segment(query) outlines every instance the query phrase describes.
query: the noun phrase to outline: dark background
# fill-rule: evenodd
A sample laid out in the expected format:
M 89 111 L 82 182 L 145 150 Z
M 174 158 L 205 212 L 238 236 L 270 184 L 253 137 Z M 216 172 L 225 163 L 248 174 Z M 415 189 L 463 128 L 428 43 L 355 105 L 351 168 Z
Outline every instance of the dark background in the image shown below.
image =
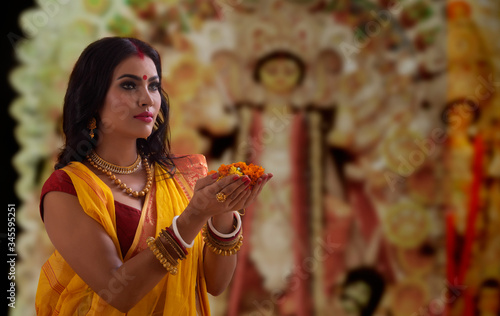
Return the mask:
M 0 311 L 0 315 L 6 315 L 9 310 L 6 293 L 7 287 L 11 282 L 7 279 L 9 268 L 7 261 L 7 204 L 15 204 L 18 211 L 20 202 L 14 191 L 14 186 L 18 175 L 12 164 L 12 159 L 19 149 L 14 134 L 16 123 L 10 115 L 9 110 L 11 102 L 17 97 L 17 93 L 11 88 L 8 78 L 10 71 L 18 65 L 14 48 L 9 39 L 8 34 L 14 34 L 22 38 L 23 34 L 19 26 L 18 19 L 19 14 L 27 8 L 34 6 L 33 1 L 17 0 L 4 5 L 2 20 L 3 23 L 2 40 L 1 39 L 3 62 L 1 63 L 2 83 L 2 104 L 1 108 L 2 112 L 2 144 L 4 148 L 1 153 L 5 155 L 2 160 L 3 164 L 3 168 L 1 173 L 2 183 L 2 204 L 3 214 L 0 221 L 0 246 L 1 258 L 5 273 L 1 275 L 2 292 L 0 296 L 2 304 Z M 17 238 L 21 231 L 19 226 L 17 226 L 16 233 Z M 16 301 L 16 305 L 20 302 Z

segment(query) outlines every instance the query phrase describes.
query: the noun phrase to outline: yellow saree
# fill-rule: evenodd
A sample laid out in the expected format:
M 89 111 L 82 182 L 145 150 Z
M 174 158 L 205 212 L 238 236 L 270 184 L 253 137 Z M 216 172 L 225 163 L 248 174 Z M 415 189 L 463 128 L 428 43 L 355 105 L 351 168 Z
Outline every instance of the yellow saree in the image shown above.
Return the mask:
M 114 201 L 112 193 L 108 186 L 83 164 L 75 162 L 62 169 L 70 176 L 76 191 L 78 199 L 86 214 L 101 224 L 112 239 L 121 258 L 125 262 L 147 247 L 146 238 L 150 236 L 157 237 L 162 228 L 171 225 L 173 217 L 182 213 L 191 198 L 196 180 L 207 175 L 207 167 L 204 155 L 193 155 L 175 159 L 177 170 L 174 178 L 169 178 L 162 168 L 155 167 L 155 180 L 152 190 L 147 194 L 132 246 L 126 254 L 122 254 L 117 235 Z M 127 276 L 116 275 L 116 281 L 103 291 L 96 293 L 74 272 L 56 249 L 41 269 L 35 304 L 37 315 L 125 315 L 104 301 L 107 295 L 113 295 L 121 288 L 121 282 L 126 282 Z M 126 315 L 210 315 L 203 266 L 203 241 L 199 233 L 186 259 L 179 263 L 177 276 L 168 274 L 141 300 Z

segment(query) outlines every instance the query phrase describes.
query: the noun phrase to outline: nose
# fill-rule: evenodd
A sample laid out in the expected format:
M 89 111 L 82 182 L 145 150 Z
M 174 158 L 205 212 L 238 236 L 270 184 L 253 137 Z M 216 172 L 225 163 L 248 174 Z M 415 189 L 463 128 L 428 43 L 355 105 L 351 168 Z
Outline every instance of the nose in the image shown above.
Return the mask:
M 154 99 L 151 93 L 148 89 L 144 89 L 141 94 L 139 102 L 139 105 L 142 107 L 146 107 L 153 106 L 154 104 Z

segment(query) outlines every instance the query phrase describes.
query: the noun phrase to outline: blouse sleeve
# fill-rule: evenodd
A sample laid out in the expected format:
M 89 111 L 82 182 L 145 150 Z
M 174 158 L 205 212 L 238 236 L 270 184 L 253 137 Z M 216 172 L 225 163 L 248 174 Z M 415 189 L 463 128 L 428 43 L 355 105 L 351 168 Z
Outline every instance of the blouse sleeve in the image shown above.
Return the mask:
M 77 196 L 76 191 L 70 177 L 67 173 L 62 170 L 55 170 L 46 181 L 43 186 L 41 192 L 39 210 L 40 208 L 40 215 L 43 222 L 44 209 L 43 211 L 43 200 L 46 194 L 52 191 L 57 191 L 66 193 Z

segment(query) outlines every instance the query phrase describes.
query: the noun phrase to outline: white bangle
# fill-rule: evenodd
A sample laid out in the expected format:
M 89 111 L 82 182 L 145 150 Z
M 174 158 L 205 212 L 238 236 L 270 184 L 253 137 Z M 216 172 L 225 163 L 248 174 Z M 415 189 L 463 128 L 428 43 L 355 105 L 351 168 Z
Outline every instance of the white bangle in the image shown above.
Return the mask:
M 231 238 L 235 236 L 239 232 L 241 228 L 241 223 L 242 225 L 240 214 L 236 211 L 234 211 L 233 214 L 235 215 L 237 222 L 237 226 L 234 231 L 228 234 L 225 234 L 221 233 L 215 229 L 212 222 L 212 218 L 211 217 L 208 221 L 208 224 L 212 232 L 216 235 L 221 238 Z
M 172 223 L 172 227 L 175 235 L 181 243 L 185 248 L 190 248 L 194 246 L 194 240 L 189 244 L 186 243 L 181 236 L 177 228 L 176 221 L 179 216 L 174 216 Z

